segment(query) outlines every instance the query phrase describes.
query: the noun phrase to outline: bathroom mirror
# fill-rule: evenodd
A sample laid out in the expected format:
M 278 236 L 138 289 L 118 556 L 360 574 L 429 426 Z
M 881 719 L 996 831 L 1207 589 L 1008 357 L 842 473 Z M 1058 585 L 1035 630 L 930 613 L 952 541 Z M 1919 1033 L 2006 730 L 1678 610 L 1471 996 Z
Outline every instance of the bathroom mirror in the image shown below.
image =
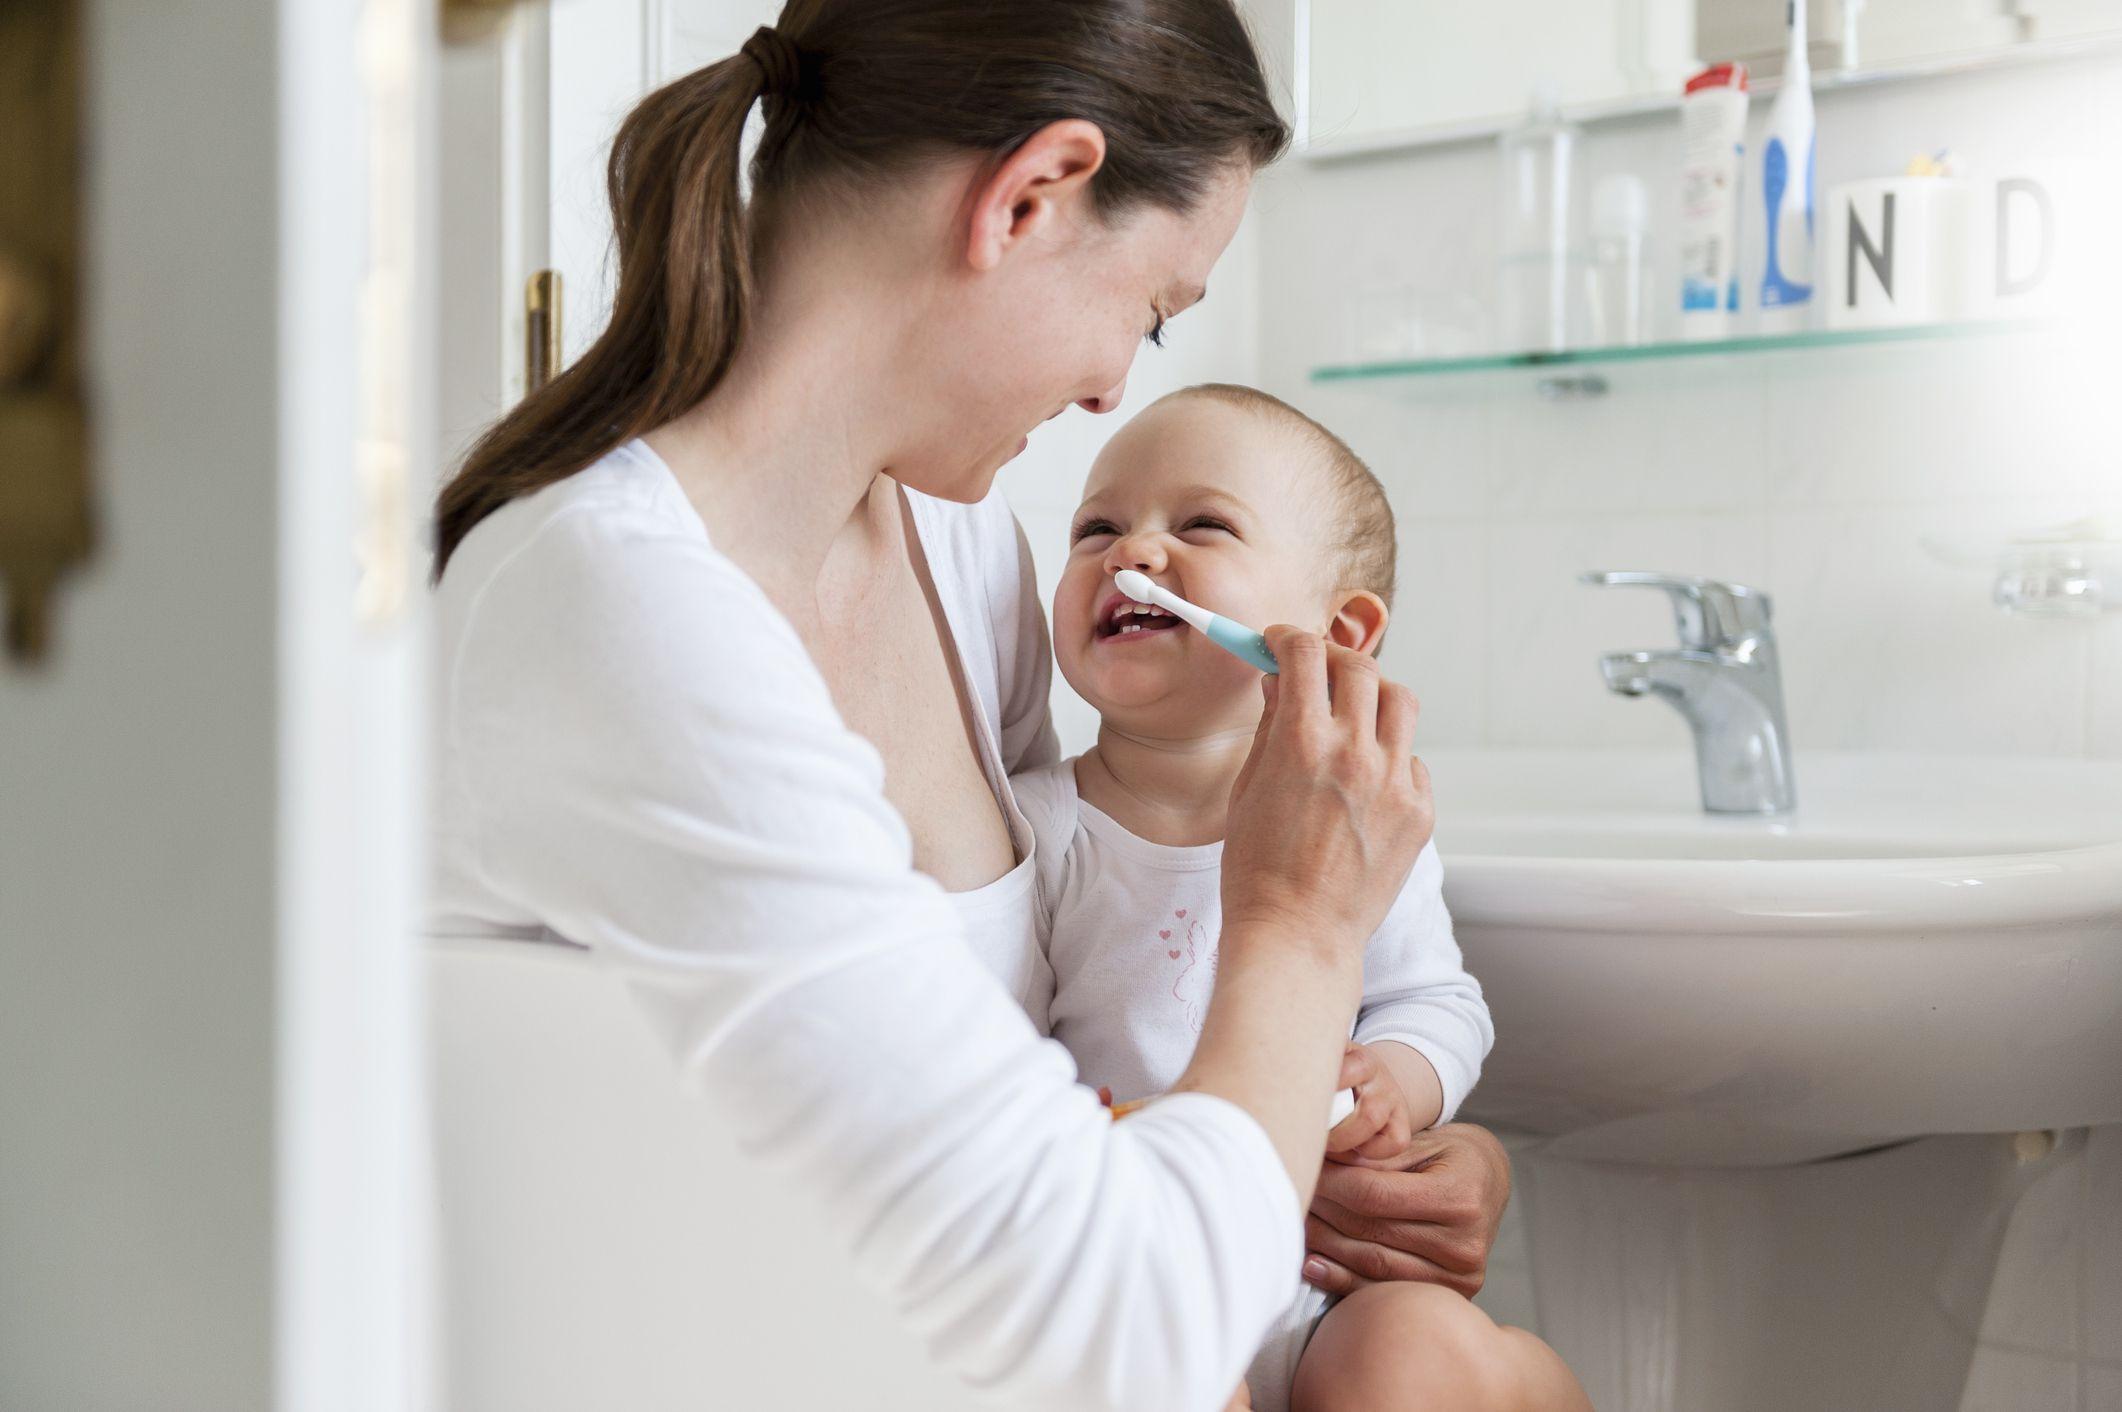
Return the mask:
M 1771 86 L 1782 68 L 1787 0 L 1490 0 L 1481 4 L 1425 0 L 1297 0 L 1299 138 L 1307 154 L 1326 157 L 1492 135 L 1517 121 L 1537 94 L 1548 94 L 1579 122 L 1672 107 L 1686 78 L 1705 63 L 1743 59 L 1761 87 Z M 1809 0 L 1809 48 L 1818 88 L 2122 46 L 2122 0 Z

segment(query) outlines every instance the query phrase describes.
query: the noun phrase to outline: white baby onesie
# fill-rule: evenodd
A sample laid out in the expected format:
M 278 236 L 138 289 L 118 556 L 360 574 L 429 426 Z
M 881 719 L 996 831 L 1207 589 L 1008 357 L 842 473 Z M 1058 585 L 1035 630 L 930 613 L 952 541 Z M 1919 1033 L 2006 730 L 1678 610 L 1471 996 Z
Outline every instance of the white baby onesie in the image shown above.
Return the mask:
M 1054 987 L 1047 1028 L 1074 1056 L 1083 1082 L 1110 1087 L 1117 1102 L 1166 1092 L 1191 1060 L 1214 981 L 1220 925 L 1221 842 L 1192 847 L 1161 846 L 1136 836 L 1078 795 L 1072 759 L 1012 777 L 1013 790 L 1035 836 L 1040 938 L 1052 966 Z M 1425 847 L 1385 922 L 1367 943 L 1362 1002 L 1351 1034 L 1358 1042 L 1396 1041 L 1417 1049 L 1435 1066 L 1443 1091 L 1442 1121 L 1449 1121 L 1475 1082 L 1494 1035 L 1478 982 L 1465 971 L 1442 895 L 1442 866 L 1432 845 Z M 1308 1284 L 1270 1332 L 1248 1376 L 1257 1412 L 1285 1409 L 1298 1356 L 1328 1301 Z

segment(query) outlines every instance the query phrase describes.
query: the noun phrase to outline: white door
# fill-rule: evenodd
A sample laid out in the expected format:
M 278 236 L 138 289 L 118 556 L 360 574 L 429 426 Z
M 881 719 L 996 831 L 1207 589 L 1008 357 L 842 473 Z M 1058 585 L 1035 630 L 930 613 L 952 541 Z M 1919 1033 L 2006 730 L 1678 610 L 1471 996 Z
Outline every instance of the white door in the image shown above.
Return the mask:
M 605 174 L 611 138 L 633 102 L 668 79 L 735 52 L 756 27 L 774 21 L 780 6 L 767 0 L 530 0 L 485 38 L 445 48 L 441 62 L 442 321 L 440 434 L 443 466 L 453 465 L 476 434 L 525 391 L 527 368 L 526 289 L 533 274 L 550 268 L 560 276 L 562 357 L 569 362 L 589 346 L 608 318 L 614 273 Z

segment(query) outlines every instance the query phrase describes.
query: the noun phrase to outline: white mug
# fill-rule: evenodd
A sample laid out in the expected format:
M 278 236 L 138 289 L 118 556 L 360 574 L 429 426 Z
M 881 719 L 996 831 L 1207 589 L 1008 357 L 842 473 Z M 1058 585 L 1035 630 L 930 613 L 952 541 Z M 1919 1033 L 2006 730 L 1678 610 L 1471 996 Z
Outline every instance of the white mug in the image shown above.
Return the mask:
M 1823 208 L 1825 240 L 1819 248 L 1826 288 L 1825 321 L 1830 328 L 1882 327 L 1952 321 L 1970 312 L 1969 234 L 1976 193 L 1963 179 L 1936 177 L 1895 177 L 1852 181 L 1830 188 Z
M 2118 233 L 2112 210 L 2100 210 L 2100 196 L 2112 206 L 2113 185 L 2082 164 L 2050 160 L 1986 183 L 1980 203 L 1971 216 L 1969 247 L 1969 312 L 1982 317 L 2029 318 L 2065 313 L 2098 297 L 2103 275 L 2111 281 L 2111 255 L 2104 262 L 2096 252 L 2112 252 Z

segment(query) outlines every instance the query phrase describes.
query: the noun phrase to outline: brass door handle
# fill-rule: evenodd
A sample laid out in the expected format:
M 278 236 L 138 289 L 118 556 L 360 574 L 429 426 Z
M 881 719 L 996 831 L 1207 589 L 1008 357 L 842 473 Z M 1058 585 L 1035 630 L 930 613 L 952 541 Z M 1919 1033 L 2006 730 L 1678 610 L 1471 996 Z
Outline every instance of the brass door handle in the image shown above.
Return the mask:
M 441 0 L 438 8 L 444 42 L 460 44 L 481 42 L 495 34 L 519 5 L 519 0 Z
M 12 251 L 0 247 L 0 389 L 27 379 L 49 347 L 53 330 L 54 301 L 51 286 L 27 262 Z
M 87 557 L 93 543 L 86 403 L 82 387 L 79 279 L 82 239 L 80 154 L 81 0 L 14 0 L 0 5 L 0 608 L 0 642 L 14 663 L 37 663 L 51 653 L 53 597 L 62 576 Z
M 536 391 L 557 376 L 562 367 L 562 313 L 563 281 L 559 271 L 545 268 L 531 276 L 526 285 L 526 356 L 525 389 L 527 394 Z

